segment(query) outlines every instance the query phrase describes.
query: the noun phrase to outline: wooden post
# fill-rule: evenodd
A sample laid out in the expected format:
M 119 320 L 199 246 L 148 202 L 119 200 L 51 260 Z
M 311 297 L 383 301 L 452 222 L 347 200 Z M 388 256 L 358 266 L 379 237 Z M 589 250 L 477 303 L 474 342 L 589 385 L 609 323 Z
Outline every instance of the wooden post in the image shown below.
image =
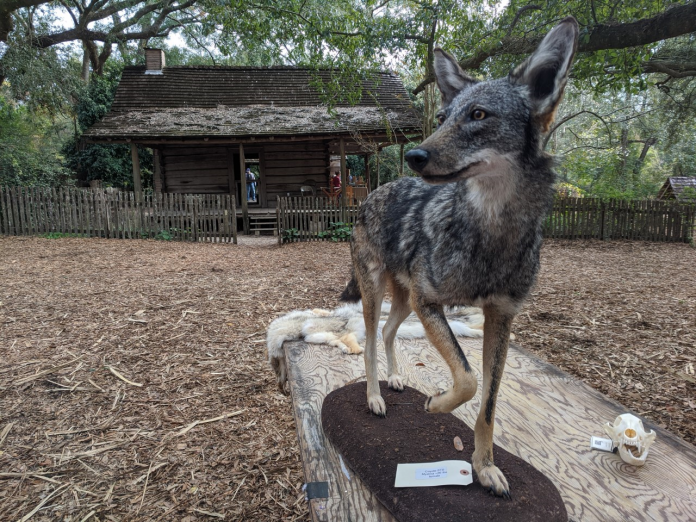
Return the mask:
M 134 189 L 136 200 L 140 202 L 142 195 L 142 187 L 140 167 L 137 145 L 135 143 L 131 143 L 131 150 L 133 171 Z
M 365 154 L 364 158 L 365 172 L 365 183 L 367 187 L 368 193 L 371 191 L 371 181 L 369 163 L 369 154 Z
M 227 166 L 228 186 L 228 190 L 232 200 L 236 202 L 236 191 L 234 177 L 234 157 L 232 148 L 227 148 Z
M 403 178 L 404 172 L 404 144 L 402 143 L 400 147 L 400 165 L 399 176 Z
M 154 184 L 154 190 L 157 194 L 165 191 L 161 165 L 161 154 L 159 149 L 153 149 L 154 175 L 153 186 Z
M 244 148 L 242 142 L 239 145 L 239 154 L 241 185 L 241 192 L 240 197 L 242 205 L 243 223 L 243 231 L 245 235 L 249 235 L 249 220 L 247 196 L 247 186 L 245 172 L 245 165 L 246 167 L 244 152 Z
M 379 148 L 376 154 L 376 186 L 379 187 L 380 185 L 380 165 Z
M 345 142 L 344 138 L 340 138 L 340 160 L 341 184 L 342 196 L 340 199 L 341 217 L 341 221 L 346 222 L 347 191 L 347 180 L 346 165 Z

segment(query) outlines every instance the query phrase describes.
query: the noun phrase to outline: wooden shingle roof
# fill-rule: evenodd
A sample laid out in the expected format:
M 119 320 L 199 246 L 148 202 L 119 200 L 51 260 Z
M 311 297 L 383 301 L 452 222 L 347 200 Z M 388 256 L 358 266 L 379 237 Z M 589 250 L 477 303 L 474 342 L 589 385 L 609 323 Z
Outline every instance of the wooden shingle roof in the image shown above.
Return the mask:
M 382 72 L 362 82 L 363 94 L 357 105 L 342 103 L 334 107 L 334 115 L 329 115 L 315 86 L 330 79 L 331 71 L 284 67 L 237 67 L 182 66 L 164 68 L 162 74 L 145 74 L 145 67 L 125 67 L 110 113 L 86 131 L 85 137 L 96 142 L 106 139 L 173 137 L 222 137 L 342 134 L 354 132 L 384 132 L 389 129 L 420 133 L 420 119 L 410 102 L 407 92 L 397 75 Z
M 658 199 L 675 199 L 679 200 L 684 199 L 695 199 L 696 189 L 696 177 L 670 177 L 665 181 L 658 194 Z

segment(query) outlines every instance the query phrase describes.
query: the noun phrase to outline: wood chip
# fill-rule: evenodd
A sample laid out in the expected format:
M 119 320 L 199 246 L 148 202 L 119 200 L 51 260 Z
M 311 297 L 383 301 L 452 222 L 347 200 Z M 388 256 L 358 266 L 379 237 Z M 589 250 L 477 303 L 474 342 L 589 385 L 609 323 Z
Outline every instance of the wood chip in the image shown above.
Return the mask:
M 107 369 L 114 375 L 121 380 L 126 383 L 134 386 L 141 387 L 143 386 L 143 384 L 134 382 L 126 378 L 119 372 L 111 366 L 107 366 Z
M 76 363 L 80 359 L 79 357 L 71 361 L 42 370 L 32 375 L 22 378 L 18 380 L 13 383 L 14 386 L 19 386 L 35 380 L 55 372 L 61 369 L 66 368 Z
M 223 414 L 223 415 L 210 419 L 205 420 L 195 421 L 174 435 L 174 437 L 178 437 L 183 435 L 187 433 L 196 426 L 208 423 L 214 422 L 228 418 L 234 417 L 240 415 L 246 411 L 245 409 L 234 412 Z

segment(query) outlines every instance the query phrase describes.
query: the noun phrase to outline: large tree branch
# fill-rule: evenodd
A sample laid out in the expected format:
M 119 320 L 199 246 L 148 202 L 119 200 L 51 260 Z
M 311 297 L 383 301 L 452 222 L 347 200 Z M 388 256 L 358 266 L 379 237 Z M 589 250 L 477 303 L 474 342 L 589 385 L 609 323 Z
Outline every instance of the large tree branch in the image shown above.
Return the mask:
M 581 34 L 577 52 L 592 52 L 610 49 L 620 49 L 646 45 L 691 33 L 696 31 L 696 1 L 691 3 L 671 8 L 653 17 L 618 25 L 598 24 L 590 28 L 589 33 Z M 501 55 L 525 55 L 533 52 L 541 41 L 542 36 L 531 38 L 507 37 L 491 47 L 480 50 L 473 56 L 458 63 L 464 70 L 471 69 L 477 69 L 488 58 Z M 421 92 L 425 86 L 435 80 L 432 75 L 428 75 L 414 90 L 414 94 Z
M 652 59 L 642 64 L 643 71 L 647 73 L 663 73 L 668 75 L 673 78 L 682 78 L 696 76 L 696 62 L 682 62 L 666 60 Z
M 31 7 L 47 3 L 50 0 L 0 0 L 0 41 L 6 42 L 9 35 L 14 29 L 12 18 L 12 13 L 16 10 L 22 8 Z

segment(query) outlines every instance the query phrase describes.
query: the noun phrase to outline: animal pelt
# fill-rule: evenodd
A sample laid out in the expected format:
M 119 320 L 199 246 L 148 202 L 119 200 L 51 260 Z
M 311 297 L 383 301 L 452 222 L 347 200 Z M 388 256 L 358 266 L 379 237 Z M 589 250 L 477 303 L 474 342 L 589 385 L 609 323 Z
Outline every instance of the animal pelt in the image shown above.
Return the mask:
M 279 389 L 284 392 L 287 375 L 283 343 L 287 341 L 303 340 L 311 344 L 324 344 L 337 347 L 347 354 L 359 354 L 363 352 L 362 344 L 365 339 L 365 328 L 361 302 L 344 305 L 334 310 L 315 309 L 294 311 L 276 319 L 269 325 L 267 332 L 267 345 L 269 361 L 276 374 Z M 483 336 L 483 323 L 484 319 L 481 309 L 473 307 L 457 307 L 446 310 L 448 321 L 455 335 L 478 338 Z M 412 339 L 425 337 L 425 331 L 418 317 L 413 312 L 401 325 L 397 332 L 397 338 Z M 390 311 L 390 303 L 384 302 L 381 309 L 381 318 L 377 337 L 381 338 L 382 330 Z

